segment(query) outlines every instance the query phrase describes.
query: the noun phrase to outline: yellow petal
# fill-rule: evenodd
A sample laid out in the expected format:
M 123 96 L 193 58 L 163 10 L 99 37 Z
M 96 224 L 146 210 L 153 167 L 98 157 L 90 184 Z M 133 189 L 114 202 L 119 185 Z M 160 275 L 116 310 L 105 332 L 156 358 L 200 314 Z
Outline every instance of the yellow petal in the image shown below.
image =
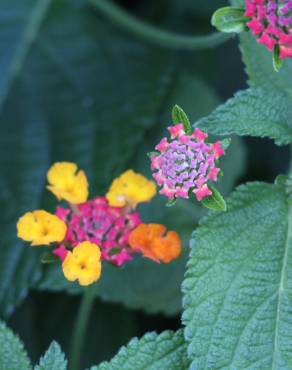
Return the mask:
M 80 204 L 86 202 L 88 195 L 88 182 L 85 173 L 81 170 L 77 172 L 78 169 L 76 163 L 66 162 L 57 162 L 50 168 L 47 174 L 47 177 L 49 184 L 46 188 L 50 191 L 56 196 L 59 201 L 63 199 L 73 204 Z

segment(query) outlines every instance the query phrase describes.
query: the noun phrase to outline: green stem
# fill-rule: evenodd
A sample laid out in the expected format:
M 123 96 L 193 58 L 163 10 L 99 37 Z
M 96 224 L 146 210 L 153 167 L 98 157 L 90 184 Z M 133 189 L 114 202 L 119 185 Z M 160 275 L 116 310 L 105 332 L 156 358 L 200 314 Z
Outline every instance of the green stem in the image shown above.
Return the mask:
M 85 288 L 80 305 L 77 318 L 74 329 L 70 347 L 70 351 L 69 366 L 70 370 L 78 370 L 80 366 L 81 353 L 83 348 L 84 342 L 84 338 L 88 324 L 89 319 L 93 301 L 94 301 L 94 290 L 93 286 L 92 286 Z
M 100 13 L 116 24 L 121 28 L 136 36 L 149 42 L 166 48 L 196 50 L 212 48 L 223 43 L 233 35 L 215 32 L 209 35 L 199 36 L 183 35 L 162 30 L 156 27 L 138 19 L 128 13 L 119 6 L 108 0 L 88 0 L 95 8 Z

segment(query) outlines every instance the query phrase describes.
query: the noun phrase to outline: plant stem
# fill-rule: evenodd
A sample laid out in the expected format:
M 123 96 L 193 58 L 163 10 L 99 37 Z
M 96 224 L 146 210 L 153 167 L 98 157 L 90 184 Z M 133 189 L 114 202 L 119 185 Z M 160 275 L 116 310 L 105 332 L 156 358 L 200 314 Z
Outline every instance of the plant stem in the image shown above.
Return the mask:
M 223 43 L 230 38 L 233 34 L 228 34 L 216 32 L 208 35 L 199 36 L 183 35 L 159 29 L 159 28 L 138 19 L 128 13 L 119 6 L 108 0 L 88 0 L 95 8 L 96 10 L 123 29 L 137 37 L 141 38 L 153 44 L 159 45 L 161 47 L 176 49 L 198 50 L 212 48 Z
M 84 338 L 88 324 L 89 319 L 93 301 L 94 301 L 94 290 L 93 286 L 88 286 L 90 287 L 85 288 L 82 299 L 80 303 L 77 319 L 74 329 L 70 347 L 70 351 L 69 366 L 70 370 L 78 370 L 80 365 L 81 353 L 83 348 L 84 342 Z

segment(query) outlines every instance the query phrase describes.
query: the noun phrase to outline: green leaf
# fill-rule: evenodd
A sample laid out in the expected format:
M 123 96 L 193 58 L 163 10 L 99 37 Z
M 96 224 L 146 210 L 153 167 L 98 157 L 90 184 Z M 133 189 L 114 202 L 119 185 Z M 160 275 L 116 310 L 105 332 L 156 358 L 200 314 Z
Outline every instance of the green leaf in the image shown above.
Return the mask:
M 173 124 L 175 124 L 182 123 L 184 127 L 184 131 L 188 134 L 192 133 L 190 132 L 192 131 L 190 122 L 188 117 L 181 107 L 177 106 L 179 105 L 175 105 L 172 110 L 172 116 Z
M 290 369 L 292 361 L 292 338 L 291 334 L 292 324 L 292 206 L 288 206 L 285 187 L 262 183 L 249 183 L 238 188 L 227 201 L 228 211 L 219 215 L 214 213 L 205 218 L 193 235 L 191 242 L 191 253 L 183 286 L 184 298 L 184 307 L 183 322 L 186 326 L 185 336 L 189 344 L 188 352 L 194 369 Z
M 26 352 L 21 341 L 19 339 L 9 328 L 7 328 L 4 322 L 0 322 L 0 370 L 31 370 L 32 368 Z
M 290 98 L 287 94 L 278 92 L 278 93 L 259 88 L 252 88 L 238 93 L 224 104 L 218 107 L 213 113 L 199 121 L 196 125 L 204 129 L 208 132 L 218 135 L 229 135 L 233 133 L 240 135 L 246 135 L 273 138 L 279 145 L 291 143 L 292 139 L 292 106 Z
M 244 16 L 244 12 L 245 12 L 243 8 L 229 7 L 224 7 L 217 10 L 213 15 L 211 19 L 211 24 L 221 32 L 230 33 L 238 33 L 242 32 L 246 30 L 246 23 L 248 20 L 248 18 Z
M 221 147 L 226 151 L 229 147 L 231 143 L 231 139 L 230 138 L 226 138 L 220 141 L 221 143 Z
M 227 210 L 226 203 L 224 199 L 220 193 L 214 186 L 210 186 L 210 188 L 212 191 L 212 195 L 205 198 L 201 201 L 202 205 L 205 207 L 214 211 L 219 211 L 219 212 Z
M 278 73 L 283 65 L 283 59 L 280 58 L 280 50 L 278 45 L 276 45 L 273 50 L 272 57 L 273 55 L 273 66 L 275 71 Z
M 137 338 L 132 339 L 127 346 L 121 348 L 116 356 L 109 362 L 105 362 L 95 367 L 93 367 L 89 370 L 125 370 L 140 369 L 159 370 L 163 369 L 172 370 L 185 370 L 189 369 L 189 361 L 187 357 L 186 346 L 184 339 L 182 329 L 177 332 L 166 331 L 158 335 L 155 333 L 148 333 L 138 340 Z
M 64 356 L 58 343 L 54 342 L 52 342 L 50 346 L 46 352 L 43 357 L 42 356 L 39 363 L 40 364 L 35 366 L 34 370 L 66 370 L 67 368 L 67 361 Z

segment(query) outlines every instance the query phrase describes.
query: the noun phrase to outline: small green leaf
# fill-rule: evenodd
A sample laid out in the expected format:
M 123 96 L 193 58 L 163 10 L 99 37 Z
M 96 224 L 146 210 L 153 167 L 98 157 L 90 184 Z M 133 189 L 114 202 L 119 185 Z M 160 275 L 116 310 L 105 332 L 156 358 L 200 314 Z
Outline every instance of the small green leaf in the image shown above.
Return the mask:
M 192 130 L 191 125 L 191 124 L 188 117 L 181 107 L 180 109 L 179 105 L 175 105 L 172 110 L 172 116 L 173 124 L 175 124 L 182 123 L 184 127 L 185 132 L 188 134 L 190 134 Z
M 41 259 L 41 263 L 45 264 L 58 262 L 61 260 L 58 257 L 51 252 L 47 252 L 43 254 Z
M 226 203 L 223 197 L 220 193 L 215 187 L 211 186 L 210 185 L 210 189 L 212 190 L 212 195 L 203 199 L 201 202 L 206 208 L 216 211 L 224 211 L 224 213 L 227 209 Z
M 226 138 L 222 140 L 221 141 L 221 145 L 224 150 L 227 150 L 231 143 L 231 139 L 230 138 Z
M 275 71 L 278 72 L 279 72 L 283 64 L 283 59 L 280 58 L 280 52 L 279 47 L 280 46 L 276 45 L 273 50 L 272 57 L 273 55 L 273 66 Z
M 166 207 L 171 207 L 176 204 L 177 200 L 178 199 L 174 198 L 167 201 L 169 202 L 166 203 Z
M 211 19 L 211 24 L 221 32 L 230 33 L 240 33 L 246 30 L 246 22 L 250 19 L 244 16 L 244 9 L 239 8 L 235 7 L 224 7 L 217 10 L 213 15 Z

